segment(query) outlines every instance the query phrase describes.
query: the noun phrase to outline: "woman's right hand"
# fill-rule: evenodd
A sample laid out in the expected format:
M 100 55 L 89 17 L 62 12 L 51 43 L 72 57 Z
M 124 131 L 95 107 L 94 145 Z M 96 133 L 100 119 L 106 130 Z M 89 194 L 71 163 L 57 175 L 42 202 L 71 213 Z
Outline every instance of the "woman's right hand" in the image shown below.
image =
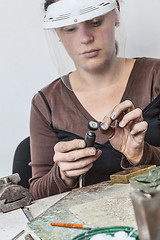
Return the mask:
M 63 142 L 59 142 L 55 145 L 54 150 L 55 152 L 53 160 L 59 167 L 60 171 L 60 175 L 62 179 L 68 187 L 70 187 L 74 186 L 76 182 L 78 177 L 83 174 L 84 174 L 90 170 L 93 165 L 93 162 L 97 160 L 100 156 L 102 152 L 93 147 L 86 147 L 85 141 L 84 140 L 74 139 L 74 140 Z

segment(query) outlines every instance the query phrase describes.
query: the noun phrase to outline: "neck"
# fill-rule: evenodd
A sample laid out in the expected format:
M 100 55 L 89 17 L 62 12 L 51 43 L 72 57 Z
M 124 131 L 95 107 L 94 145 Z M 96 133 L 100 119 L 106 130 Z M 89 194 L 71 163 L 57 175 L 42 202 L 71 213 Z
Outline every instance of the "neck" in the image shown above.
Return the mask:
M 78 91 L 92 91 L 108 87 L 115 84 L 119 81 L 121 77 L 124 73 L 124 67 L 125 63 L 124 59 L 120 59 L 116 58 L 116 60 L 110 66 L 108 65 L 106 69 L 103 71 L 85 71 L 82 69 L 78 69 L 70 75 L 70 79 L 72 87 L 72 88 L 75 92 Z

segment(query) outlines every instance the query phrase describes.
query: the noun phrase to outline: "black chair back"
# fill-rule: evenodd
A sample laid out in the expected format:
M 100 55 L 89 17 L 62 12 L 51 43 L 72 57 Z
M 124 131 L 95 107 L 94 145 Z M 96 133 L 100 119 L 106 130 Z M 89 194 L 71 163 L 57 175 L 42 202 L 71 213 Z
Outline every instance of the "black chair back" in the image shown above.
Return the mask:
M 17 184 L 29 189 L 29 184 L 28 180 L 31 178 L 32 174 L 31 167 L 28 165 L 31 160 L 30 149 L 30 137 L 27 137 L 18 145 L 14 155 L 13 163 L 12 174 L 17 173 L 20 175 L 21 181 Z

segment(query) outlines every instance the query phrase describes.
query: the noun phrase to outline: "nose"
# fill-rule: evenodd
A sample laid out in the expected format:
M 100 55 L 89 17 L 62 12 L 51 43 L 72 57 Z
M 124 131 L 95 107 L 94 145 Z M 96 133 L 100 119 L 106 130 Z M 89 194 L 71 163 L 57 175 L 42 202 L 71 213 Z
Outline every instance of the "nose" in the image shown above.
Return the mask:
M 92 29 L 90 29 L 86 26 L 82 24 L 79 29 L 79 38 L 82 44 L 87 44 L 93 42 L 94 38 L 93 34 L 91 30 Z

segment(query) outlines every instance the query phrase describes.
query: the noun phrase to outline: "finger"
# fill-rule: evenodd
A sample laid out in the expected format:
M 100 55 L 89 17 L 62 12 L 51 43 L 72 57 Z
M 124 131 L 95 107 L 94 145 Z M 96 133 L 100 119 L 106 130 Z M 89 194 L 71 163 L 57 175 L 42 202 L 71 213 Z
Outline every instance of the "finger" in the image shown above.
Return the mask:
M 62 171 L 66 171 L 64 172 L 71 170 L 82 169 L 87 167 L 87 166 L 95 161 L 96 161 L 97 157 L 98 156 L 90 156 L 92 157 L 88 157 L 72 162 L 61 162 L 58 164 L 61 170 Z
M 112 123 L 113 122 L 114 122 L 110 117 L 111 113 L 109 113 L 109 114 L 105 116 L 101 122 L 99 122 L 99 128 L 101 132 L 105 131 L 110 128 L 110 127 Z
M 101 123 L 99 126 L 100 131 L 104 134 L 109 138 L 111 138 L 112 135 L 113 137 L 115 130 L 115 125 L 111 126 L 110 126 L 106 123 Z
M 111 120 L 115 120 L 116 119 L 125 112 L 128 112 L 133 110 L 134 109 L 134 105 L 133 104 L 130 100 L 125 100 L 127 101 L 122 102 L 116 106 L 115 107 L 111 113 L 110 112 L 110 116 Z
M 139 108 L 137 108 L 125 114 L 121 121 L 119 122 L 119 126 L 121 127 L 125 127 L 128 123 L 132 121 L 141 122 L 143 119 L 142 110 Z
M 85 141 L 80 139 L 74 139 L 74 140 L 63 142 L 59 142 L 55 145 L 54 150 L 56 152 L 61 152 L 63 153 L 68 152 L 75 149 L 80 149 L 85 147 Z
M 136 135 L 142 133 L 143 133 L 144 136 L 146 132 L 148 127 L 148 123 L 145 121 L 141 121 L 143 122 L 140 122 L 134 125 L 131 131 L 132 136 L 133 135 Z
M 114 129 L 116 125 L 116 120 L 112 120 L 110 117 L 110 113 L 106 116 L 105 116 L 103 120 L 101 121 L 103 122 L 99 122 L 99 126 L 98 127 L 99 129 L 102 133 L 107 135 L 109 139 L 114 133 Z
M 77 160 L 78 161 L 70 162 L 61 162 L 58 164 L 62 171 L 66 171 L 80 169 L 86 168 L 87 166 L 95 161 L 99 158 L 102 153 L 102 151 L 101 150 L 97 150 L 97 152 L 95 156 L 92 156 Z
M 89 148 L 79 149 L 63 153 L 59 152 L 56 153 L 54 157 L 54 161 L 57 162 L 72 162 L 77 160 L 83 158 L 90 156 L 92 156 L 96 154 L 96 148 L 92 147 L 87 147 Z
M 93 164 L 94 163 L 90 163 L 89 165 L 82 169 L 70 170 L 69 170 L 65 172 L 65 176 L 67 176 L 69 178 L 74 178 L 86 173 L 87 172 L 92 168 Z
M 99 158 L 102 153 L 102 151 L 101 150 L 97 150 L 97 152 L 95 156 L 93 156 L 78 160 L 79 161 L 71 162 L 61 162 L 58 164 L 61 170 L 64 174 L 66 176 L 71 177 L 75 177 L 80 175 L 84 173 L 89 170 L 92 166 L 94 161 L 95 161 Z M 72 173 L 72 174 L 69 173 L 73 172 Z
M 119 104 L 114 108 L 112 112 L 111 112 L 103 118 L 102 122 L 100 124 L 100 129 L 102 133 L 110 128 L 110 127 L 113 128 L 113 126 L 112 126 L 117 118 L 119 122 L 120 120 L 121 122 L 121 120 L 125 114 L 125 112 L 128 112 L 134 109 L 134 105 L 133 104 L 130 100 L 127 100 Z M 113 132 L 112 130 L 111 134 L 111 136 Z

